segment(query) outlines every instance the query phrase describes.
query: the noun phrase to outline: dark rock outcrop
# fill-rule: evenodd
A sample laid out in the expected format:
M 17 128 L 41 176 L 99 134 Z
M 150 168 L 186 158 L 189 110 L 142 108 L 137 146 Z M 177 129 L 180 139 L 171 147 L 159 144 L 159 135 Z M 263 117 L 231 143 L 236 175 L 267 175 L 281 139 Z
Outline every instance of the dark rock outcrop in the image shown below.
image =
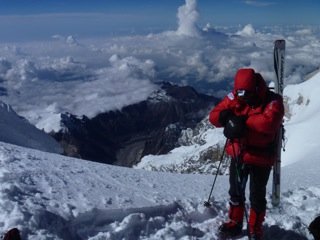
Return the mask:
M 144 101 L 125 107 L 120 111 L 112 111 L 100 114 L 90 120 L 84 116 L 80 118 L 70 114 L 64 114 L 62 117 L 62 123 L 66 129 L 52 135 L 60 142 L 68 156 L 74 156 L 85 159 L 105 163 L 126 166 L 131 166 L 139 162 L 142 157 L 149 154 L 165 154 L 177 146 L 177 141 L 183 128 L 194 127 L 205 116 L 216 101 L 214 97 L 209 96 L 197 93 L 193 88 L 187 86 L 181 87 L 167 83 L 163 83 L 161 89 Z

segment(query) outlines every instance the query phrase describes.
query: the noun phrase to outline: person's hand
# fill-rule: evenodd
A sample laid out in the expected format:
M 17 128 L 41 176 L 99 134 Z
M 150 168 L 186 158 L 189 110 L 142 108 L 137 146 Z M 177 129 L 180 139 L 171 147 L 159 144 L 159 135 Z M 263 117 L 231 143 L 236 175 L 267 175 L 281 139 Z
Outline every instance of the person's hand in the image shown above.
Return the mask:
M 229 118 L 225 125 L 223 133 L 224 133 L 225 137 L 231 140 L 239 138 L 241 138 L 244 136 L 246 128 L 246 117 L 244 116 L 238 116 L 234 115 L 230 117 Z
M 222 110 L 219 115 L 219 119 L 218 119 L 220 124 L 223 126 L 225 126 L 227 122 L 231 117 L 235 116 L 233 112 L 229 109 L 224 109 L 226 110 Z

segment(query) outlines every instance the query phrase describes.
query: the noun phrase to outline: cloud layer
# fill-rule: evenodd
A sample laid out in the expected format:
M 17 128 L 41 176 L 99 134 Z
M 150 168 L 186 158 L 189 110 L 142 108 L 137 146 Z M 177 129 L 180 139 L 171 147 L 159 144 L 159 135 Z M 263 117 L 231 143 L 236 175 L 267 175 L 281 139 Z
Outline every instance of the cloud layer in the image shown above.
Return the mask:
M 124 106 L 146 99 L 157 87 L 154 82 L 167 81 L 194 86 L 200 91 L 222 97 L 231 88 L 234 74 L 239 67 L 252 67 L 261 73 L 267 81 L 271 81 L 275 78 L 273 67 L 273 41 L 280 38 L 286 39 L 287 44 L 285 74 L 285 80 L 286 84 L 298 83 L 304 80 L 304 76 L 319 68 L 320 64 L 320 29 L 315 27 L 304 27 L 300 26 L 282 27 L 277 26 L 256 28 L 251 24 L 235 28 L 221 28 L 208 25 L 201 29 L 197 24 L 196 0 L 187 0 L 185 5 L 178 9 L 178 30 L 146 35 L 89 39 L 83 39 L 70 35 L 56 34 L 48 41 L 0 44 L 0 95 L 2 100 L 12 105 L 15 110 L 40 128 L 44 128 L 48 131 L 59 128 L 59 113 L 65 112 L 92 117 L 101 112 L 111 110 L 120 109 Z

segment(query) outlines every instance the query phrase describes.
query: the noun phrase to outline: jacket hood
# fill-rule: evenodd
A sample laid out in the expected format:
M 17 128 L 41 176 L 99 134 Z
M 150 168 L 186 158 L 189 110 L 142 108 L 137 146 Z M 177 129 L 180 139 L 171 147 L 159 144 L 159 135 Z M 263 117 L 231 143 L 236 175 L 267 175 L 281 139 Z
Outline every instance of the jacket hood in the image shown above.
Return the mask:
M 266 98 L 267 93 L 268 89 L 268 88 L 265 81 L 260 73 L 256 73 L 256 77 L 257 89 L 256 87 L 257 94 L 262 101 L 264 101 Z
M 238 70 L 235 76 L 234 85 L 234 94 L 239 90 L 244 90 L 256 93 L 259 99 L 263 101 L 265 100 L 267 92 L 268 89 L 265 81 L 261 75 L 260 73 L 256 73 L 253 68 L 244 68 Z
M 238 90 L 244 90 L 254 92 L 256 91 L 256 74 L 254 70 L 250 68 L 245 68 L 247 69 L 239 69 L 236 74 L 235 76 L 234 87 L 235 92 Z

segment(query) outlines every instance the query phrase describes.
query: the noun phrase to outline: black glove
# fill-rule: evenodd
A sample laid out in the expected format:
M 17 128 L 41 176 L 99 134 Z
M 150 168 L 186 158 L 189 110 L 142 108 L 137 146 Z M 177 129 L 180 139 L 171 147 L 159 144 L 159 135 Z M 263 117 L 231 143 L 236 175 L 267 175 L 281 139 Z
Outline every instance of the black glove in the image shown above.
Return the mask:
M 229 109 L 224 109 L 226 110 L 222 110 L 219 115 L 219 119 L 218 119 L 220 124 L 223 126 L 225 126 L 227 122 L 231 117 L 235 116 L 233 112 Z
M 246 117 L 233 115 L 228 120 L 225 125 L 223 133 L 224 133 L 225 137 L 231 140 L 239 138 L 241 138 L 244 136 L 246 128 Z

